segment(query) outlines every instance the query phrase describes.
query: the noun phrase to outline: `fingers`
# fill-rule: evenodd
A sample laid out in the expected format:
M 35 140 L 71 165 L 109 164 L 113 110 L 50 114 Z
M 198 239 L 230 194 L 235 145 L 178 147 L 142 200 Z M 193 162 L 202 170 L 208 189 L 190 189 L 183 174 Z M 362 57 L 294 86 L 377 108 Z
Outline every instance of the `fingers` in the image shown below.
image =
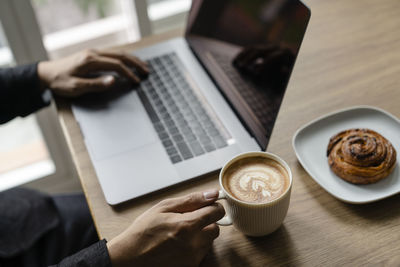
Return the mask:
M 164 212 L 169 212 L 184 213 L 193 211 L 211 204 L 217 200 L 218 196 L 218 190 L 213 189 L 208 191 L 202 192 L 198 192 L 187 195 L 182 197 L 167 199 L 159 203 L 158 205 L 162 210 Z
M 76 96 L 91 92 L 99 92 L 104 91 L 111 88 L 112 86 L 115 82 L 115 77 L 114 77 L 110 75 L 106 75 L 108 76 L 103 76 L 95 78 L 73 78 L 72 83 L 73 81 L 73 87 L 71 91 L 70 92 L 71 96 Z
M 97 52 L 100 56 L 112 58 L 120 60 L 125 64 L 130 67 L 132 67 L 136 68 L 139 73 L 143 75 L 147 75 L 149 73 L 149 69 L 146 63 L 142 61 L 138 58 L 132 55 L 122 53 L 112 52 L 107 52 L 99 51 Z
M 208 225 L 212 224 L 219 220 L 225 215 L 225 211 L 222 205 L 218 203 L 214 203 L 212 204 L 196 210 L 192 212 L 184 214 L 186 218 L 186 220 L 192 222 L 194 226 L 199 228 L 201 229 L 207 226 Z
M 196 240 L 198 251 L 200 255 L 200 260 L 204 257 L 212 246 L 214 240 L 218 237 L 220 233 L 220 229 L 218 225 L 214 223 L 213 223 L 200 230 L 196 238 L 198 240 Z
M 201 230 L 202 233 L 205 238 L 210 240 L 214 240 L 218 237 L 220 233 L 220 229 L 218 225 L 215 223 L 211 223 L 213 224 L 208 225 Z
M 91 71 L 114 71 L 118 73 L 120 75 L 125 77 L 129 79 L 136 84 L 140 83 L 140 79 L 121 61 L 120 60 L 106 57 L 98 56 L 87 65 L 88 70 Z

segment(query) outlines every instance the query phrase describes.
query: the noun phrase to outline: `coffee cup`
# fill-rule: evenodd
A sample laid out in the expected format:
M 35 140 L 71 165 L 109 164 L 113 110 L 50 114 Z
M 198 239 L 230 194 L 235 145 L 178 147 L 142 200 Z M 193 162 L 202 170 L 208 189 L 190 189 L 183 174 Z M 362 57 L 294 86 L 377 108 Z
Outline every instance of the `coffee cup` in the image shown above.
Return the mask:
M 219 181 L 221 189 L 219 192 L 219 199 L 226 199 L 225 208 L 227 215 L 216 223 L 222 226 L 232 225 L 247 236 L 262 236 L 267 235 L 277 230 L 282 223 L 287 213 L 289 205 L 292 183 L 292 173 L 287 163 L 276 155 L 266 152 L 246 152 L 235 157 L 228 161 L 221 170 L 219 176 Z

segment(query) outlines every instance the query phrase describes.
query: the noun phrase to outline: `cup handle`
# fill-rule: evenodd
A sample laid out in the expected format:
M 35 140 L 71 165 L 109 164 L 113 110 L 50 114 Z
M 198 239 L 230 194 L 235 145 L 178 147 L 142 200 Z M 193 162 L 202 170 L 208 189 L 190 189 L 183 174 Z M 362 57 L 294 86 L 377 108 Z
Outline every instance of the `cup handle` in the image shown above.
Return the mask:
M 216 222 L 217 224 L 218 225 L 223 226 L 227 226 L 232 225 L 232 220 L 230 216 L 229 215 L 225 215 L 223 218 Z M 226 195 L 224 191 L 223 190 L 219 190 L 219 193 L 218 200 L 225 199 L 226 201 Z

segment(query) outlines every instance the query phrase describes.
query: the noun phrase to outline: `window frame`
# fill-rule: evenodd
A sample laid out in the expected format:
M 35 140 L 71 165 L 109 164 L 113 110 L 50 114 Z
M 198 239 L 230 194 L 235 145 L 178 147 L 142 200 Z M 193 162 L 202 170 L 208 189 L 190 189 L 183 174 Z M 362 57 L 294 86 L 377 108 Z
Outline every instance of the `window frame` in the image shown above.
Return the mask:
M 0 3 L 0 16 L 3 28 L 4 34 L 8 42 L 9 47 L 12 52 L 15 63 L 19 65 L 46 60 L 48 59 L 47 54 L 42 42 L 40 30 L 32 7 L 29 1 L 24 1 L 2 0 Z M 51 158 L 55 166 L 55 171 L 53 174 L 34 180 L 38 188 L 45 183 L 51 186 L 62 183 L 69 182 L 76 176 L 76 171 L 59 123 L 54 103 L 33 115 L 37 121 Z

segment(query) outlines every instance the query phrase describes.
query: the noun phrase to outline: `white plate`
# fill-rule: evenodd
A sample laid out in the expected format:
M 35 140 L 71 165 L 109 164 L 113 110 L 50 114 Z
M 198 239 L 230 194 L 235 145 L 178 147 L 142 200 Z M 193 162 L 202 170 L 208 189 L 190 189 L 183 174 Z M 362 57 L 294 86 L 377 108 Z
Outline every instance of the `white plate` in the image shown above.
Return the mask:
M 368 203 L 382 199 L 391 196 L 400 192 L 400 176 L 399 169 L 400 145 L 400 121 L 393 115 L 381 109 L 368 106 L 358 106 L 332 113 L 317 119 L 300 128 L 295 134 L 293 138 L 293 146 L 298 159 L 303 167 L 314 180 L 323 188 L 335 197 L 345 202 L 356 204 Z M 343 180 L 334 174 L 330 169 L 327 158 L 327 146 L 330 138 L 337 133 L 350 128 L 369 128 L 381 134 L 392 143 L 397 153 L 397 161 L 394 171 L 386 178 L 374 184 L 368 185 L 354 185 Z

